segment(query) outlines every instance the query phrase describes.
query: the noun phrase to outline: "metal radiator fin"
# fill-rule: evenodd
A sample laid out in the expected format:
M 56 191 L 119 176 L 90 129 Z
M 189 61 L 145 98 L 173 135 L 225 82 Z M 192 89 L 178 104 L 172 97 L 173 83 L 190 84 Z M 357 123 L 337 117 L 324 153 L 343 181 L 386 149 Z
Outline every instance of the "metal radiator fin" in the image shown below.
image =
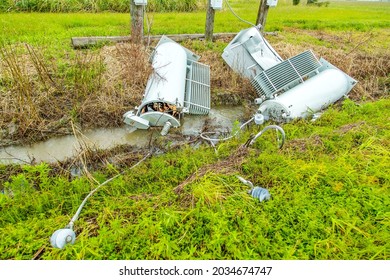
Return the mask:
M 207 115 L 210 110 L 210 67 L 206 65 L 193 61 L 189 66 L 186 82 L 186 90 L 185 95 L 184 106 L 189 114 L 202 115 Z
M 266 99 L 273 98 L 274 95 L 280 91 L 284 90 L 293 85 L 304 81 L 305 77 L 317 71 L 321 66 L 321 64 L 310 49 L 276 65 L 262 72 L 253 78 L 251 82 L 258 94 L 265 97 Z

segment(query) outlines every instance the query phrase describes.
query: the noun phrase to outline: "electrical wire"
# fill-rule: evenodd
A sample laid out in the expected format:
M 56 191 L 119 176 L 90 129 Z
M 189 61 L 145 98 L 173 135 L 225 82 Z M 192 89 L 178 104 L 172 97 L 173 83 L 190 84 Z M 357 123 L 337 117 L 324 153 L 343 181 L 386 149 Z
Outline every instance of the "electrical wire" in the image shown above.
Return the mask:
M 224 138 L 211 138 L 205 135 L 209 134 L 208 135 L 212 134 L 216 134 L 216 132 L 202 132 L 200 135 L 201 138 L 214 144 L 214 142 L 223 141 L 229 140 L 230 139 L 237 135 L 239 132 L 241 130 L 247 125 L 255 119 L 253 117 L 246 122 L 240 126 L 239 130 L 236 131 L 236 132 L 229 136 Z
M 68 228 L 73 230 L 73 226 L 74 224 L 77 220 L 80 214 L 88 199 L 97 191 L 102 187 L 120 176 L 121 175 L 123 175 L 125 171 L 124 171 L 105 181 L 98 186 L 93 190 L 85 197 L 83 201 L 80 205 L 78 209 L 75 214 L 70 221 L 67 227 Z M 131 170 L 133 169 L 139 165 L 145 160 L 153 153 L 150 152 L 139 161 L 134 165 L 127 170 Z
M 236 177 L 244 184 L 251 188 L 252 190 L 254 187 L 254 186 L 252 182 L 243 178 L 243 177 L 237 175 Z
M 280 150 L 283 146 L 285 141 L 285 133 L 283 129 L 279 126 L 275 125 L 271 125 L 267 126 L 253 137 L 254 138 L 250 141 L 249 146 L 254 144 L 254 143 L 257 139 L 258 138 L 266 131 L 271 129 L 275 129 L 279 131 L 282 135 L 282 141 L 280 145 L 279 144 L 279 148 Z
M 209 141 L 214 148 L 216 152 L 215 142 L 221 141 L 225 141 L 230 139 L 237 135 L 244 127 L 251 123 L 254 119 L 255 118 L 252 118 L 248 120 L 248 121 L 241 125 L 239 129 L 234 133 L 224 138 L 211 138 L 205 135 L 216 134 L 216 132 L 202 132 L 200 135 L 201 138 L 207 141 Z M 275 129 L 280 132 L 282 136 L 282 140 L 281 145 L 280 143 L 278 147 L 280 150 L 283 146 L 285 141 L 285 133 L 282 127 L 275 125 L 268 125 L 253 137 L 249 143 L 248 147 L 249 146 L 253 145 L 256 140 L 265 132 L 271 129 Z M 278 137 L 278 141 L 279 143 L 279 139 Z
M 252 26 L 257 28 L 257 26 L 250 22 L 243 19 L 235 13 L 230 4 L 228 0 L 226 0 L 227 5 L 234 16 L 238 18 L 239 20 Z

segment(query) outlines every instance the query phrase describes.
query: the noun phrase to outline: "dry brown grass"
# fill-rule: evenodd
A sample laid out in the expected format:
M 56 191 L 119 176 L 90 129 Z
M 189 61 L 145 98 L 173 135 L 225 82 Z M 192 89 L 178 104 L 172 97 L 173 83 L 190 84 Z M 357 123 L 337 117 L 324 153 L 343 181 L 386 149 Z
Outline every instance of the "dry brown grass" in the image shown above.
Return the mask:
M 86 126 L 102 126 L 107 127 L 121 125 L 123 113 L 133 108 L 134 106 L 139 104 L 142 98 L 148 77 L 152 72 L 152 67 L 148 61 L 149 55 L 146 49 L 132 44 L 117 44 L 117 45 L 103 47 L 101 51 L 98 55 L 102 61 L 104 68 L 101 75 L 102 83 L 98 91 L 85 100 L 80 110 L 80 121 Z
M 24 141 L 29 142 L 44 139 L 53 135 L 68 134 L 72 131 L 69 121 L 73 120 L 78 123 L 84 128 L 89 127 L 115 126 L 122 124 L 122 114 L 138 103 L 142 96 L 147 80 L 152 68 L 148 62 L 148 53 L 142 48 L 128 44 L 121 44 L 103 47 L 99 52 L 87 50 L 75 52 L 74 56 L 69 56 L 65 69 L 61 71 L 56 63 L 48 59 L 43 55 L 44 51 L 25 44 L 18 45 L 4 45 L 0 47 L 0 109 L 2 117 L 0 121 L 0 145 Z
M 245 159 L 248 154 L 248 149 L 244 146 L 240 146 L 237 150 L 233 151 L 231 155 L 225 159 L 212 164 L 206 165 L 202 167 L 177 186 L 174 189 L 175 193 L 180 194 L 186 186 L 209 173 L 217 172 L 219 174 L 230 174 L 235 172 L 239 170 L 245 160 Z
M 230 68 L 223 60 L 220 53 L 215 52 L 211 51 L 204 51 L 206 52 L 200 53 L 202 62 L 210 66 L 210 73 L 212 96 L 212 103 L 217 104 L 223 103 L 225 105 L 230 104 L 235 105 L 240 103 L 244 100 L 252 100 L 256 97 L 256 93 L 251 85 L 249 80 L 242 77 L 236 73 L 231 70 Z
M 320 136 L 316 135 L 313 135 L 308 138 L 302 139 L 296 139 L 288 141 L 289 142 L 284 145 L 284 151 L 288 152 L 291 151 L 295 152 L 304 153 L 311 147 L 323 146 L 323 142 Z
M 48 101 L 53 93 L 53 86 L 55 85 L 50 83 L 51 75 L 48 68 L 43 66 L 38 60 L 42 57 L 41 53 L 32 50 L 32 47 L 26 44 L 17 44 L 19 45 L 0 46 L 0 63 L 1 67 L 0 80 L 0 94 L 1 98 L 0 107 L 2 117 L 0 120 L 0 128 L 4 134 L 12 134 L 13 138 L 22 138 L 29 134 L 37 135 L 37 131 L 43 132 L 48 129 L 49 124 L 45 117 L 44 113 L 49 110 Z
M 280 42 L 273 44 L 277 52 L 284 58 L 288 58 L 298 54 L 308 49 L 312 49 L 317 57 L 322 57 L 358 81 L 358 83 L 350 93 L 349 97 L 353 100 L 357 101 L 366 100 L 375 100 L 386 97 L 389 97 L 390 79 L 389 75 L 390 71 L 390 53 L 386 50 L 374 48 L 370 51 L 371 44 L 369 41 L 375 35 L 368 33 L 363 36 L 359 36 L 352 32 L 347 32 L 340 34 L 330 34 L 323 31 L 314 31 L 290 30 L 290 32 L 299 32 L 301 36 L 306 34 L 321 41 L 327 42 L 326 46 L 321 46 L 307 43 L 298 45 L 290 43 L 288 44 Z

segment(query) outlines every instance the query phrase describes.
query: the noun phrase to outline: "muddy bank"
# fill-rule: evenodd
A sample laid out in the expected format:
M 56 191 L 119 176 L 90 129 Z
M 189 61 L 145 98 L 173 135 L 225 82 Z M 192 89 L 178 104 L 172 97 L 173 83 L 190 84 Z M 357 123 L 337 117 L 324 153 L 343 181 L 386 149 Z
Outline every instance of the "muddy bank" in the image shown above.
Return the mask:
M 199 134 L 206 129 L 213 129 L 213 131 L 228 132 L 230 131 L 235 121 L 242 121 L 246 116 L 246 107 L 238 106 L 233 107 L 226 106 L 213 108 L 208 116 L 184 116 L 181 127 L 171 130 L 167 136 L 160 137 L 161 128 L 155 128 L 147 130 L 136 130 L 125 125 L 115 128 L 104 128 L 82 131 L 75 130 L 73 135 L 56 137 L 30 145 L 14 145 L 0 148 L 0 164 L 33 164 L 43 162 L 53 163 L 66 161 L 77 157 L 81 151 L 91 149 L 95 151 L 100 151 L 109 150 L 119 146 L 131 146 L 135 150 L 144 149 L 148 148 L 153 144 L 158 146 L 162 149 L 176 147 L 198 138 Z

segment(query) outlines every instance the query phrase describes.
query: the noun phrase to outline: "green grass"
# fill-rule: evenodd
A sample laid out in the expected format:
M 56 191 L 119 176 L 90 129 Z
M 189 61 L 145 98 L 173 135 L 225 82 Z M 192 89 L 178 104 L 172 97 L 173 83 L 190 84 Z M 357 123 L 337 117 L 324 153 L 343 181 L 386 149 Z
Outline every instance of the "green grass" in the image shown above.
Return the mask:
M 390 125 L 382 120 L 389 118 L 390 100 L 384 100 L 358 105 L 347 99 L 342 106 L 329 109 L 317 122 L 300 121 L 283 126 L 288 136 L 286 147 L 276 152 L 271 133 L 260 139 L 237 170 L 223 175 L 209 164 L 221 162 L 245 140 L 256 127 L 234 140 L 220 145 L 218 157 L 212 149 L 204 146 L 197 150 L 187 148 L 152 157 L 134 171 L 127 172 L 90 199 L 76 224 L 77 242 L 61 251 L 51 248 L 47 240 L 55 230 L 66 225 L 81 201 L 93 186 L 85 177 L 69 180 L 65 177 L 53 175 L 47 165 L 27 166 L 18 174 L 11 177 L 4 187 L 6 195 L 0 195 L 0 209 L 1 259 L 30 259 L 39 249 L 44 248 L 41 259 L 389 259 L 390 255 L 390 177 L 387 171 L 390 167 Z M 260 203 L 246 193 L 246 188 L 235 178 L 236 173 L 271 191 L 271 201 Z M 185 187 L 179 196 L 172 190 L 205 164 L 210 165 L 210 170 Z M 101 182 L 116 173 L 111 167 L 93 175 Z
M 2 28 L 0 40 L 13 41 L 23 41 L 60 48 L 70 48 L 70 38 L 80 36 L 107 36 L 128 35 L 130 18 L 129 14 L 113 13 L 105 13 L 93 14 L 79 13 L 75 14 L 3 13 L 0 17 L 0 24 Z M 365 32 L 371 30 L 383 29 L 388 30 L 390 26 L 390 20 L 388 16 L 390 9 L 389 3 L 372 2 L 368 3 L 364 2 L 332 2 L 329 7 L 320 7 L 294 6 L 283 4 L 270 9 L 267 21 L 266 30 L 271 31 L 282 31 L 288 28 L 311 29 L 309 30 L 356 31 Z M 199 11 L 190 13 L 152 13 L 148 15 L 153 21 L 151 34 L 204 33 L 206 11 Z M 240 21 L 225 7 L 222 11 L 216 12 L 215 25 L 215 32 L 236 32 L 249 26 Z M 251 22 L 255 22 L 257 13 L 258 1 L 230 1 L 234 9 L 241 17 Z
M 367 79 L 383 79 L 374 102 L 365 102 L 358 98 L 360 105 L 348 100 L 329 108 L 317 122 L 302 120 L 283 125 L 287 136 L 286 146 L 280 151 L 276 150 L 272 133 L 266 133 L 248 152 L 242 163 L 225 171 L 220 164 L 231 165 L 230 154 L 237 150 L 259 127 L 252 127 L 237 138 L 218 145 L 218 156 L 207 144 L 195 149 L 187 147 L 177 150 L 166 148 L 164 154 L 153 156 L 132 172 L 111 164 L 92 174 L 100 183 L 124 170 L 124 174 L 102 189 L 89 200 L 75 226 L 77 242 L 61 251 L 50 247 L 49 238 L 54 231 L 67 225 L 83 199 L 96 185 L 86 177 L 72 178 L 58 171 L 58 167 L 42 164 L 31 166 L 0 166 L 0 211 L 0 259 L 31 259 L 38 251 L 40 259 L 383 259 L 390 259 L 390 126 L 389 122 L 390 102 L 386 88 L 386 59 L 388 55 L 389 13 L 390 5 L 385 3 L 333 3 L 328 7 L 295 7 L 283 2 L 269 13 L 267 30 L 281 30 L 280 36 L 269 38 L 274 45 L 315 46 L 329 55 L 333 48 L 348 52 L 356 47 L 366 34 L 373 34 L 374 41 L 354 55 L 363 62 L 372 60 L 371 52 L 380 50 L 384 53 L 376 68 L 378 76 L 372 77 L 359 67 L 350 66 L 359 78 L 358 88 Z M 62 75 L 75 85 L 80 85 L 80 92 L 65 88 L 64 94 L 96 91 L 91 79 L 99 75 L 102 65 L 88 58 L 96 51 L 71 51 L 70 38 L 76 36 L 128 35 L 129 14 L 63 14 L 7 13 L 0 15 L 1 41 L 18 43 L 27 42 L 38 47 L 59 72 L 54 75 Z M 205 12 L 153 14 L 152 34 L 203 33 Z M 247 26 L 237 21 L 226 9 L 216 14 L 215 32 L 238 31 Z M 247 188 L 237 180 L 236 175 L 240 175 L 254 183 L 270 190 L 272 197 L 270 201 L 260 203 L 247 194 Z M 230 1 L 239 15 L 250 21 L 255 21 L 258 1 Z M 221 52 L 226 43 L 218 42 L 213 45 L 196 42 L 186 42 L 191 49 L 201 52 Z M 172 190 L 193 174 L 200 175 L 186 186 L 179 195 Z M 365 87 L 357 92 L 367 92 L 368 101 L 372 90 L 366 82 Z M 325 39 L 311 36 L 313 30 L 323 32 Z M 81 62 L 70 67 L 72 60 Z M 77 73 L 76 65 L 84 65 Z M 7 88 L 7 81 L 3 81 L 2 88 Z M 208 172 L 201 173 L 208 166 Z
M 303 6 L 291 7 L 282 7 L 270 10 L 269 15 L 269 21 L 267 22 L 269 30 L 282 30 L 286 26 L 312 30 L 325 29 L 342 31 L 349 30 L 365 31 L 380 28 L 389 28 L 390 22 L 388 15 L 390 7 L 389 3 L 357 2 L 333 2 L 327 7 L 307 7 Z

